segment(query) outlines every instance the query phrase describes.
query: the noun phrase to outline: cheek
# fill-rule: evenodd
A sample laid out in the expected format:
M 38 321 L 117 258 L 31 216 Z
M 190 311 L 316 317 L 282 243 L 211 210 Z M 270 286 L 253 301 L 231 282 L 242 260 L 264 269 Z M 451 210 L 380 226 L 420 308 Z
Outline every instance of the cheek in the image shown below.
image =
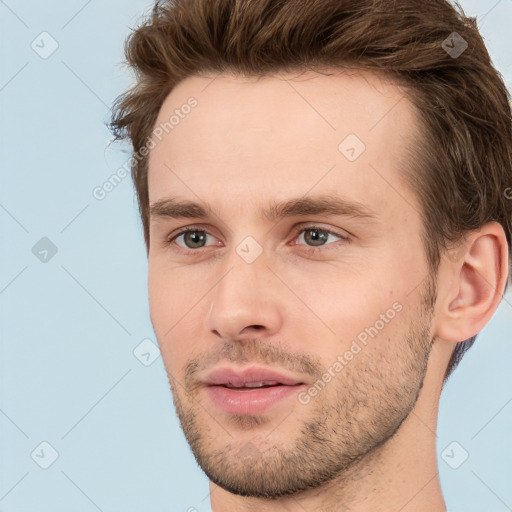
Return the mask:
M 150 269 L 148 273 L 148 295 L 151 320 L 156 333 L 159 338 L 167 330 L 173 325 L 172 311 L 176 311 L 176 294 L 172 292 L 174 288 L 169 280 L 163 279 L 161 275 L 153 269 Z
M 187 310 L 191 309 L 201 295 L 200 282 L 190 278 L 195 275 L 183 269 L 171 267 L 163 258 L 154 257 L 149 259 L 148 268 L 148 294 L 151 317 L 155 328 L 160 331 L 165 328 L 165 333 L 169 329 L 184 315 Z
M 202 280 L 192 281 L 189 276 L 177 269 L 171 270 L 156 266 L 153 262 L 149 264 L 148 275 L 148 292 L 150 317 L 160 348 L 166 369 L 174 374 L 176 370 L 180 371 L 192 352 L 197 349 L 196 344 L 205 336 L 201 332 L 201 318 L 204 318 L 204 306 L 209 303 L 200 301 L 208 289 Z
M 150 265 L 148 276 L 148 289 L 149 307 L 151 322 L 160 346 L 161 351 L 167 368 L 167 363 L 170 359 L 167 353 L 170 347 L 174 345 L 173 340 L 176 339 L 176 334 L 179 330 L 179 323 L 177 323 L 180 315 L 178 286 L 170 279 L 166 278 L 166 276 Z
M 308 307 L 303 310 L 303 305 L 291 296 L 289 300 L 298 305 L 297 310 L 291 309 L 290 313 L 299 323 L 306 324 L 316 323 L 326 335 L 331 334 L 336 344 L 335 349 L 343 347 L 360 333 L 380 320 L 382 313 L 386 316 L 385 320 L 396 317 L 396 310 L 401 308 L 395 302 L 401 303 L 393 275 L 383 273 L 375 269 L 368 269 L 363 273 L 354 271 L 349 272 L 341 268 L 318 269 L 314 272 L 297 273 L 289 278 L 293 285 L 293 291 Z

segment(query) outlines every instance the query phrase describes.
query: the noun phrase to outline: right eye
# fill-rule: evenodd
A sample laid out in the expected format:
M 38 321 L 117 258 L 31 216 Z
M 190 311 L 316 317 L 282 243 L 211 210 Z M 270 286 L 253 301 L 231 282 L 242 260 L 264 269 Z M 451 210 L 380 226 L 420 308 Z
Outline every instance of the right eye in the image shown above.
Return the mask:
M 193 251 L 207 246 L 206 243 L 209 237 L 215 238 L 204 230 L 194 226 L 189 226 L 182 229 L 177 233 L 167 239 L 166 244 L 170 245 L 175 241 L 177 246 L 186 251 Z

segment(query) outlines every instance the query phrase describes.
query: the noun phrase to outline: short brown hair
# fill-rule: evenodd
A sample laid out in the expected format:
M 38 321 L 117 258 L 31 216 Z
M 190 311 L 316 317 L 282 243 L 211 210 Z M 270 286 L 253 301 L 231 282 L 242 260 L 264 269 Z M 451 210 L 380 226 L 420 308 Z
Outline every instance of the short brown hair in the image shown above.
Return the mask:
M 178 83 L 193 74 L 232 72 L 248 76 L 263 76 L 282 71 L 312 69 L 316 67 L 353 68 L 385 73 L 405 86 L 409 98 L 418 110 L 423 126 L 421 141 L 406 150 L 414 163 L 403 178 L 420 200 L 424 228 L 422 236 L 431 271 L 436 274 L 442 252 L 461 239 L 465 232 L 477 229 L 491 221 L 498 221 L 505 230 L 510 253 L 512 225 L 512 201 L 506 192 L 512 185 L 512 131 L 510 97 L 500 75 L 493 66 L 474 19 L 466 17 L 459 4 L 452 5 L 445 0 L 168 0 L 156 2 L 150 15 L 125 41 L 125 53 L 128 65 L 136 72 L 136 84 L 115 100 L 110 126 L 116 140 L 130 138 L 136 158 L 132 159 L 132 174 L 136 189 L 147 250 L 149 245 L 148 157 L 139 154 L 151 135 L 163 101 Z M 458 343 L 447 368 L 446 379 L 477 336 Z M 455 42 L 468 46 L 460 55 L 449 53 Z

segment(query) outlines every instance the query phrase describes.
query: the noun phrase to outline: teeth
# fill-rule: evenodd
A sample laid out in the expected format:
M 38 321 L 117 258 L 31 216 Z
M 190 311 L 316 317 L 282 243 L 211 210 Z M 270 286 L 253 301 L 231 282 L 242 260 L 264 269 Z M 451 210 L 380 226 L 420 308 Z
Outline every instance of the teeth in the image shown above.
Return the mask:
M 279 383 L 276 381 L 261 381 L 259 382 L 249 382 L 242 385 L 227 384 L 226 386 L 228 387 L 237 388 L 247 387 L 248 388 L 256 388 L 266 386 L 271 386 L 276 385 Z
M 269 386 L 270 385 L 276 385 L 277 383 L 277 381 L 267 381 L 263 382 L 246 383 L 245 386 L 246 387 L 261 387 L 265 385 Z

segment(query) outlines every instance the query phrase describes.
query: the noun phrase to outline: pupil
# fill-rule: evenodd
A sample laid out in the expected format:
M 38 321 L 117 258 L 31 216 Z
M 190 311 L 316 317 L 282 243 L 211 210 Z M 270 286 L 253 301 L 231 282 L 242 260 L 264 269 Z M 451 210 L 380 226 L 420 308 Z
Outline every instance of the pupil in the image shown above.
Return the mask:
M 305 232 L 305 236 L 306 242 L 313 241 L 312 245 L 322 245 L 326 240 L 327 234 L 322 232 L 321 230 L 315 229 L 310 229 Z M 312 237 L 308 237 L 308 233 L 313 233 Z M 320 241 L 320 243 L 316 243 L 316 242 Z M 308 238 L 311 240 L 307 240 Z
M 203 232 L 195 231 L 193 231 L 185 233 L 185 245 L 190 246 L 189 242 L 191 242 L 191 246 L 192 248 L 202 247 L 203 246 L 206 239 L 206 237 Z

